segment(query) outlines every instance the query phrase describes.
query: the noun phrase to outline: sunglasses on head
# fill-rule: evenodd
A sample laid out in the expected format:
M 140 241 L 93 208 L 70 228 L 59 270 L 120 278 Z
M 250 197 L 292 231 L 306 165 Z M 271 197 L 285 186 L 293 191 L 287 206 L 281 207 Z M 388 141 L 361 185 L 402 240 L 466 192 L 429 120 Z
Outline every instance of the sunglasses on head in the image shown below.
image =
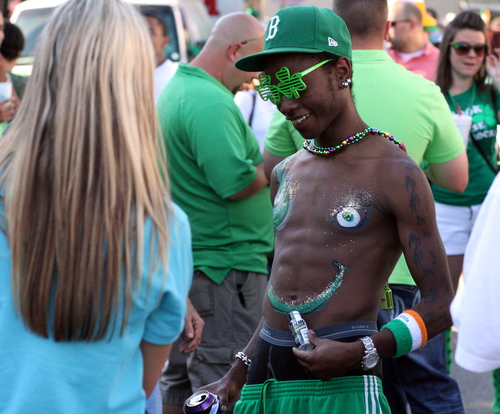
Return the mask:
M 469 54 L 470 50 L 474 50 L 475 55 L 479 57 L 482 57 L 486 53 L 487 47 L 485 44 L 479 44 L 473 45 L 473 46 L 465 42 L 459 42 L 451 44 L 452 47 L 459 56 L 463 56 Z
M 282 101 L 281 100 L 283 95 L 289 99 L 301 97 L 299 92 L 306 89 L 306 85 L 302 78 L 306 75 L 332 60 L 333 59 L 327 59 L 301 72 L 291 75 L 289 69 L 286 67 L 282 67 L 275 75 L 279 83 L 276 85 L 271 84 L 271 76 L 261 73 L 258 77 L 259 85 L 255 87 L 256 90 L 264 101 L 270 100 L 275 105 Z

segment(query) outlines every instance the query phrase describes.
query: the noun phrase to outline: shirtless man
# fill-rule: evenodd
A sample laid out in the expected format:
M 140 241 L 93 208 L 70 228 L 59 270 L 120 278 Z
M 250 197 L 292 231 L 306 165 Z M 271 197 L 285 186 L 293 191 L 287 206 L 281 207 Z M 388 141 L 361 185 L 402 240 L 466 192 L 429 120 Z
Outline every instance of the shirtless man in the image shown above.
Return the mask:
M 398 356 L 424 345 L 426 341 L 451 325 L 449 306 L 453 295 L 445 254 L 435 222 L 432 194 L 422 170 L 408 157 L 399 141 L 365 123 L 356 110 L 350 90 L 352 73 L 350 36 L 344 22 L 331 10 L 308 6 L 295 6 L 281 9 L 270 21 L 266 30 L 264 51 L 241 59 L 235 64 L 240 70 L 261 71 L 259 92 L 264 99 L 271 99 L 307 141 L 304 149 L 280 163 L 273 171 L 271 182 L 276 234 L 274 262 L 264 305 L 264 318 L 249 344 L 238 354 L 234 366 L 221 380 L 204 388 L 219 395 L 223 411 L 236 400 L 244 385 L 234 413 L 255 413 L 262 404 L 266 413 L 341 413 L 349 407 L 349 413 L 390 412 L 381 387 L 379 358 Z M 378 331 L 375 322 L 386 282 L 402 250 L 423 297 L 420 302 Z M 293 310 L 300 311 L 309 328 L 308 337 L 315 349 L 301 350 L 294 346 L 287 314 Z

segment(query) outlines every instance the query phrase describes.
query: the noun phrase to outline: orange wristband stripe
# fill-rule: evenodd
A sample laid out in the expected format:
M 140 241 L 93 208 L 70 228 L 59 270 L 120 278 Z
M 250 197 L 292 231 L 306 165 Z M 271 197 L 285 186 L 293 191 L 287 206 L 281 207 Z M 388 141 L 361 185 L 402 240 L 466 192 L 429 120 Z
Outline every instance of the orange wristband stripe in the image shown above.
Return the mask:
M 413 317 L 417 323 L 421 331 L 421 345 L 419 346 L 424 346 L 428 340 L 428 336 L 426 327 L 425 323 L 421 317 L 418 313 L 412 310 L 406 310 L 405 312 Z

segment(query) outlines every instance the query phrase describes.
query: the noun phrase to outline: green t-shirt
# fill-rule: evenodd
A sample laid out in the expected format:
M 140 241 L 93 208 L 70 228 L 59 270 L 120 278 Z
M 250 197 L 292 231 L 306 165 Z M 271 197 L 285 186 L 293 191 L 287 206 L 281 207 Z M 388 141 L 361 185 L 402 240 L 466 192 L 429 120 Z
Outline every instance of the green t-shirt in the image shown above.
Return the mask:
M 450 161 L 462 153 L 464 149 L 463 141 L 452 117 L 445 99 L 437 85 L 419 75 L 415 75 L 397 63 L 383 50 L 353 50 L 353 96 L 358 111 L 362 118 L 369 126 L 387 131 L 405 143 L 409 156 L 419 165 L 424 161 L 431 163 L 440 163 Z M 303 139 L 298 132 L 277 110 L 265 138 L 265 149 L 272 154 L 281 157 L 289 156 L 302 147 Z M 390 278 L 389 283 L 415 285 L 403 256 L 401 256 Z M 407 108 L 411 101 L 411 109 Z M 277 149 L 285 149 L 287 153 Z M 356 150 L 354 145 L 350 150 Z
M 461 107 L 463 113 L 472 117 L 471 133 L 490 160 L 493 166 L 497 164 L 495 148 L 497 129 L 497 119 L 491 95 L 488 90 L 478 91 L 473 99 L 472 93 L 471 89 L 453 97 L 453 103 L 450 98 L 448 101 L 451 111 L 457 113 L 456 105 Z M 469 166 L 469 182 L 464 192 L 460 193 L 452 192 L 433 184 L 432 187 L 435 201 L 444 204 L 459 206 L 469 206 L 482 204 L 495 175 L 469 136 L 467 151 Z M 496 108 L 500 107 L 499 96 L 496 92 Z
M 192 230 L 194 268 L 202 271 L 216 283 L 221 283 L 230 269 L 253 272 L 267 273 L 267 255 L 272 249 L 273 237 L 272 210 L 268 187 L 248 199 L 236 201 L 226 199 L 245 188 L 254 181 L 257 173 L 255 166 L 263 161 L 256 137 L 244 120 L 229 90 L 202 69 L 182 64 L 160 96 L 157 107 L 167 150 L 169 172 L 173 199 L 188 215 Z

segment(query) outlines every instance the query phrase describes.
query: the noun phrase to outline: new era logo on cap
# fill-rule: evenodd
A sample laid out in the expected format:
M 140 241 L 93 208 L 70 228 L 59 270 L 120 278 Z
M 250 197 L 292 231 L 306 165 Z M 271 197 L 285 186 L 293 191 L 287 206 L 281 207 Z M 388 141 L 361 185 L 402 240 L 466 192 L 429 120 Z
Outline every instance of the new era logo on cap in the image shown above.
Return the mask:
M 338 42 L 333 39 L 334 38 L 328 37 L 328 45 L 331 46 L 336 47 L 338 46 Z

